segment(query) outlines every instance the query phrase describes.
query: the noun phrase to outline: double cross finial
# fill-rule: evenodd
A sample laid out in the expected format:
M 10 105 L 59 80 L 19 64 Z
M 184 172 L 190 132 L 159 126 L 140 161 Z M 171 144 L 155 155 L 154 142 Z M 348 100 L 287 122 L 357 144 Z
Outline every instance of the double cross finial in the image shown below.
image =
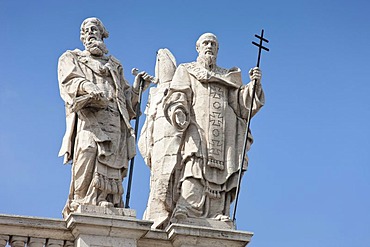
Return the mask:
M 258 47 L 259 49 L 258 53 L 257 66 L 258 68 L 260 65 L 260 61 L 262 48 L 263 49 L 267 51 L 269 51 L 269 49 L 261 44 L 263 44 L 263 41 L 267 43 L 269 42 L 268 40 L 263 37 L 264 33 L 264 32 L 263 28 L 261 31 L 261 35 L 260 36 L 256 34 L 255 37 L 256 37 L 260 40 L 259 44 L 253 41 L 252 44 Z

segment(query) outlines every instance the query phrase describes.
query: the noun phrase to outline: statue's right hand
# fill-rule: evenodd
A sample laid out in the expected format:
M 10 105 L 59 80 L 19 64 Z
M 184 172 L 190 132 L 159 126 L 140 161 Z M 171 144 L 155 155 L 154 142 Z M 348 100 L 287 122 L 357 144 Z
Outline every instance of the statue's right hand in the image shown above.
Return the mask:
M 104 98 L 104 92 L 98 87 L 94 84 L 90 82 L 86 82 L 82 84 L 82 89 L 94 99 L 99 100 L 103 98 Z

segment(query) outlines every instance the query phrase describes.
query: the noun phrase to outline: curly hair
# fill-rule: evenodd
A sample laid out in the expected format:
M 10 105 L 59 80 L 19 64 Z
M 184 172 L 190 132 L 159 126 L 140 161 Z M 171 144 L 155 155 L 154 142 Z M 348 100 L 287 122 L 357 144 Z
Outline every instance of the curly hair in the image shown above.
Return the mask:
M 102 35 L 102 39 L 107 38 L 109 37 L 109 33 L 106 29 L 102 22 L 98 18 L 94 17 L 92 17 L 85 19 L 82 23 L 80 29 L 80 39 L 83 43 L 85 38 L 84 28 L 87 23 L 91 23 L 96 24 L 100 31 Z

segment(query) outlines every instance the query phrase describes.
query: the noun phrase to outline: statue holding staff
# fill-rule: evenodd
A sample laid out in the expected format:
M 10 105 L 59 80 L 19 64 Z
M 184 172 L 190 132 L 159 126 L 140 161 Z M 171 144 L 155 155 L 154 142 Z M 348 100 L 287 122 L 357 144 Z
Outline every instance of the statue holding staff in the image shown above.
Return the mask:
M 76 210 L 79 205 L 90 205 L 123 208 L 122 196 L 123 192 L 122 182 L 127 172 L 128 162 L 135 154 L 135 142 L 134 131 L 130 124 L 130 120 L 135 118 L 135 109 L 138 99 L 139 84 L 141 79 L 145 80 L 145 89 L 149 84 L 149 76 L 144 72 L 139 73 L 136 77 L 132 88 L 126 81 L 121 63 L 113 56 L 107 55 L 108 51 L 103 40 L 110 35 L 99 18 L 88 18 L 81 24 L 80 38 L 85 48 L 83 51 L 76 49 L 72 51 L 67 51 L 59 58 L 58 69 L 58 75 L 60 94 L 65 103 L 66 117 L 66 131 L 59 154 L 64 157 L 64 163 L 72 162 L 72 175 L 69 196 L 63 212 L 64 217 Z
M 158 228 L 163 228 L 171 222 L 180 222 L 189 218 L 203 218 L 224 221 L 230 221 L 230 205 L 235 199 L 238 180 L 239 166 L 242 160 L 248 158 L 243 156 L 243 141 L 247 128 L 247 119 L 250 112 L 253 117 L 264 104 L 264 95 L 261 84 L 261 71 L 257 67 L 250 70 L 250 80 L 255 82 L 255 98 L 252 97 L 253 90 L 251 82 L 243 86 L 240 69 L 235 67 L 230 69 L 220 68 L 216 63 L 219 46 L 217 38 L 213 33 L 205 33 L 199 37 L 196 43 L 198 57 L 195 62 L 180 64 L 176 69 L 170 82 L 166 84 L 166 89 L 160 99 L 156 99 L 157 104 L 162 107 L 161 119 L 166 119 L 167 123 L 165 128 L 161 131 L 156 131 L 161 128 L 153 122 L 151 134 L 144 134 L 140 150 L 151 169 L 161 170 L 162 174 L 152 173 L 151 181 L 151 193 L 157 200 L 148 200 L 146 219 L 153 220 Z M 165 154 L 165 148 L 161 153 L 149 152 L 153 150 L 162 150 L 155 145 L 165 145 L 170 152 Z M 249 133 L 246 147 L 249 151 L 253 138 Z M 164 139 L 172 141 L 171 145 L 163 144 Z M 241 169 L 246 171 L 247 161 Z

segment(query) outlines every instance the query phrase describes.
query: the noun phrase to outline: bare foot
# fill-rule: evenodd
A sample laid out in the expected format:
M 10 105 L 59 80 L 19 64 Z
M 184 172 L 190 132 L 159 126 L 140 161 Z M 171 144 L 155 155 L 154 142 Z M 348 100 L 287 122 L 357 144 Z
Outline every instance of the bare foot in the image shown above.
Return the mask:
M 219 214 L 219 215 L 216 216 L 215 219 L 218 220 L 226 222 L 232 221 L 231 220 L 229 216 Z
M 114 207 L 113 203 L 112 203 L 105 201 L 101 201 L 100 203 L 99 201 L 99 206 L 105 207 L 109 208 Z
M 184 220 L 188 217 L 187 214 L 187 210 L 180 208 L 179 208 L 175 211 L 174 215 L 174 219 L 175 218 L 178 220 Z
M 76 202 L 71 202 L 70 205 L 70 209 L 72 212 L 76 211 L 78 207 L 80 204 Z

